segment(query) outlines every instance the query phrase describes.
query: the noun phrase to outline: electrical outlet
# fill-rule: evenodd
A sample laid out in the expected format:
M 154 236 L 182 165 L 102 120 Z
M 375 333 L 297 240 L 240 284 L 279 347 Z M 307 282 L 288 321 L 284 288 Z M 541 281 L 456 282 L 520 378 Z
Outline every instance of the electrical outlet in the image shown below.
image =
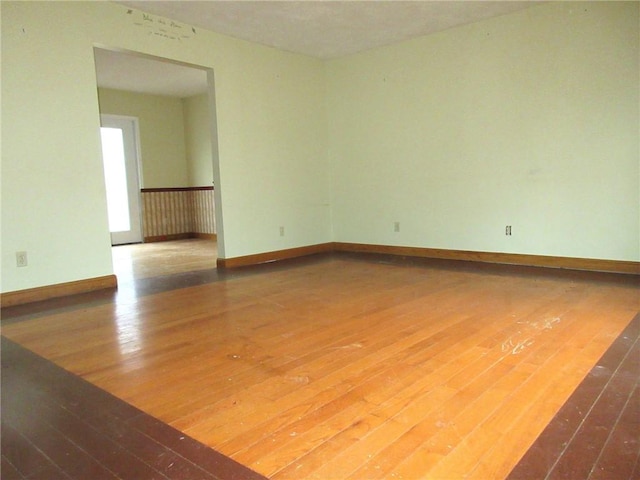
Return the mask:
M 27 252 L 25 251 L 18 251 L 20 252 L 16 252 L 16 263 L 17 267 L 25 267 L 28 265 Z
M 512 235 L 512 227 L 511 225 L 507 225 L 505 228 L 505 235 L 510 236 Z
M 399 232 L 400 230 L 400 222 L 396 221 L 395 223 L 394 221 L 394 232 Z
M 284 226 L 280 226 L 279 229 L 280 236 L 283 237 L 285 235 Z

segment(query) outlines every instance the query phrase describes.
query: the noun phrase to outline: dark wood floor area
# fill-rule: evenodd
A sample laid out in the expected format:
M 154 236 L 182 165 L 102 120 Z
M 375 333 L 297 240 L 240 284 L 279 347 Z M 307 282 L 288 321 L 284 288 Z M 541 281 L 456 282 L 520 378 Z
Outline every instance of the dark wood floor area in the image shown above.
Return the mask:
M 640 479 L 640 315 L 636 315 L 629 325 L 600 359 L 510 474 L 508 480 L 549 479 Z
M 59 479 L 96 480 L 100 479 L 243 480 L 259 480 L 263 477 L 117 398 L 3 337 L 2 342 L 2 476 L 3 480 L 22 479 Z
M 2 478 L 72 478 L 76 479 L 115 478 L 144 480 L 148 478 L 193 479 L 201 478 L 236 479 L 265 478 L 185 434 L 13 342 L 3 337 L 2 350 Z M 588 373 L 521 459 L 515 458 L 508 479 L 640 479 L 640 389 L 640 317 L 636 311 L 607 343 L 604 355 L 595 357 Z M 538 291 L 545 281 L 566 282 L 567 291 L 587 285 L 603 288 L 602 304 L 617 287 L 638 292 L 638 279 L 621 276 L 468 264 L 451 262 L 435 262 L 350 255 L 325 255 L 309 259 L 229 272 L 201 271 L 193 274 L 185 273 L 136 282 L 135 290 L 113 294 L 99 293 L 3 310 L 3 328 L 52 316 L 89 315 L 96 306 L 131 305 L 144 297 L 238 279 L 290 273 L 292 277 L 302 269 L 337 261 L 342 269 L 350 264 L 373 265 L 395 266 L 417 270 L 421 276 L 441 272 L 470 273 L 476 281 L 483 275 L 501 278 L 500 286 L 528 277 L 528 287 Z M 415 437 L 406 435 L 376 455 L 378 463 L 363 465 L 347 478 L 464 478 L 453 469 L 437 475 L 406 469 L 414 474 L 401 477 L 393 462 L 403 466 L 423 463 L 430 450 Z M 501 451 L 514 450 L 507 445 L 502 449 L 488 444 L 485 448 L 489 460 L 474 467 L 473 478 L 505 478 L 499 467 Z M 330 471 L 317 466 L 309 474 L 283 476 L 287 469 L 279 469 L 274 478 L 346 478 L 321 474 Z M 540 348 L 524 341 L 509 346 L 530 350 L 538 359 L 552 351 L 537 338 Z M 414 455 L 399 456 L 394 450 L 410 444 L 414 441 L 416 448 Z M 563 386 L 541 385 L 547 395 L 563 394 Z M 368 337 L 346 344 L 360 347 L 343 351 L 364 350 Z M 376 465 L 383 465 L 386 454 L 389 461 L 387 470 L 376 472 Z M 318 443 L 316 449 L 332 452 L 330 443 Z M 288 448 L 296 450 L 296 436 L 287 439 Z M 310 440 L 300 430 L 300 449 Z M 525 425 L 509 431 L 526 436 Z M 327 275 L 328 269 L 311 270 L 312 275 Z M 305 472 L 300 463 L 292 463 L 292 471 Z M 252 458 L 251 453 L 241 449 L 238 458 Z M 522 440 L 501 437 L 498 431 L 495 438 L 516 443 Z M 412 290 L 410 295 L 395 292 L 400 296 L 415 298 L 418 290 Z M 599 349 L 606 336 L 603 332 L 595 344 Z M 430 342 L 443 336 L 442 331 L 428 338 Z M 482 368 L 478 363 L 469 363 L 469 370 Z M 25 334 L 12 332 L 15 340 Z M 230 355 L 231 364 L 240 358 Z M 501 360 L 514 361 L 515 355 Z

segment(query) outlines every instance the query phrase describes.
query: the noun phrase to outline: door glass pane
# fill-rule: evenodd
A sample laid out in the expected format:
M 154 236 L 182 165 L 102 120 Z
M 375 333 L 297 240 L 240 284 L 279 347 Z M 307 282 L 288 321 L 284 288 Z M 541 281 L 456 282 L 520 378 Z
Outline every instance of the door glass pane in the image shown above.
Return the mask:
M 101 132 L 104 168 L 106 185 L 109 223 L 110 232 L 130 231 L 130 219 L 127 184 L 123 135 L 122 130 L 117 128 L 110 128 L 102 127 Z

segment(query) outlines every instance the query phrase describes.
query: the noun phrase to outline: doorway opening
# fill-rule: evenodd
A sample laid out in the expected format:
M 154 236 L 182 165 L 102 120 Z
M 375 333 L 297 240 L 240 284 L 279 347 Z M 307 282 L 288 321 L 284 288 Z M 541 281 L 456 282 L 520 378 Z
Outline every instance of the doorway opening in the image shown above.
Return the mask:
M 139 160 L 137 144 L 139 144 L 137 123 L 138 119 L 131 117 L 108 115 L 101 115 L 101 135 L 109 224 L 112 246 L 142 242 L 142 231 L 140 205 Z
M 131 257 L 132 264 L 124 269 L 127 276 L 145 271 L 144 278 L 150 271 L 167 273 L 165 266 L 137 268 L 136 264 L 160 263 L 166 260 L 158 251 L 171 251 L 172 261 L 182 263 L 180 268 L 194 271 L 215 266 L 218 254 L 224 255 L 223 237 L 218 242 L 218 229 L 222 235 L 220 193 L 214 186 L 219 182 L 214 76 L 212 69 L 130 51 L 101 47 L 94 47 L 99 104 L 102 123 L 101 134 L 104 146 L 112 144 L 116 156 L 126 158 L 105 166 L 105 176 L 114 269 L 118 278 L 123 257 Z M 107 117 L 127 118 L 132 131 L 132 155 L 127 155 L 127 134 L 123 126 L 105 123 Z M 206 254 L 192 255 L 197 240 L 198 251 Z M 126 162 L 137 155 L 138 165 Z M 155 242 L 165 243 L 164 248 L 152 247 Z M 134 251 L 135 255 L 124 255 L 124 249 Z M 127 172 L 127 184 L 125 188 L 123 171 Z M 185 248 L 180 254 L 180 241 Z M 145 252 L 149 252 L 149 259 L 144 259 Z M 179 242 L 170 247 L 169 242 Z M 183 242 L 189 238 L 195 242 Z

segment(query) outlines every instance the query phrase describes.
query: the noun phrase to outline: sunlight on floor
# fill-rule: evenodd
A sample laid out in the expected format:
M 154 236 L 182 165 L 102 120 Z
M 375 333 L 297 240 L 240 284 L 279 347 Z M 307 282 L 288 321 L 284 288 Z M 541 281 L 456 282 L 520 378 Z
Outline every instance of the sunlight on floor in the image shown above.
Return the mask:
M 114 272 L 119 280 L 127 280 L 147 278 L 186 272 L 216 268 L 217 252 L 217 244 L 215 240 L 197 239 L 187 239 L 174 241 L 114 246 L 112 250 Z

